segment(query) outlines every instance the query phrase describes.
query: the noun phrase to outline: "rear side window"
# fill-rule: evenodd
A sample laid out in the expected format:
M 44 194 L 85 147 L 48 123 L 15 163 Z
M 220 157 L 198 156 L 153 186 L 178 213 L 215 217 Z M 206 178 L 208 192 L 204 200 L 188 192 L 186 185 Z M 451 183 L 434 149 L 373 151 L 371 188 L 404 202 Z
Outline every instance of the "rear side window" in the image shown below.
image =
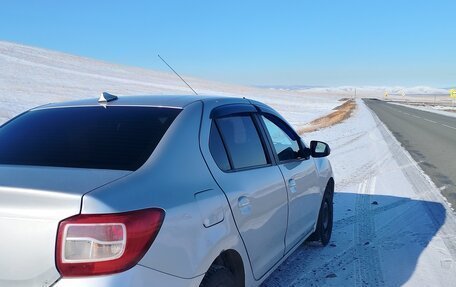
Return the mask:
M 217 127 L 215 123 L 213 122 L 211 127 L 209 145 L 210 151 L 214 160 L 219 168 L 224 171 L 228 171 L 231 168 L 227 154 L 219 132 Z
M 217 119 L 216 121 L 220 131 L 223 140 L 230 156 L 233 167 L 233 169 L 239 169 L 264 165 L 268 163 L 264 149 L 257 130 L 250 115 L 244 116 L 235 116 Z
M 148 159 L 169 127 L 179 113 L 180 109 L 148 107 L 96 107 L 80 107 L 45 109 L 27 112 L 0 128 L 0 164 L 47 166 L 123 170 L 136 170 Z

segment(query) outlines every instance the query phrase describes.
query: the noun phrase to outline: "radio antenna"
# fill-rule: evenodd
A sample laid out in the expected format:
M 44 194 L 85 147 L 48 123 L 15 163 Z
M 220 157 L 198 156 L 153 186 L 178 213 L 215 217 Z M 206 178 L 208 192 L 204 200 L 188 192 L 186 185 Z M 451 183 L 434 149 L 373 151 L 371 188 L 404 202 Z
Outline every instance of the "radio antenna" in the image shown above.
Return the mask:
M 198 94 L 183 78 L 168 64 L 158 53 L 158 57 L 173 71 L 187 86 L 192 90 L 194 94 L 198 96 Z

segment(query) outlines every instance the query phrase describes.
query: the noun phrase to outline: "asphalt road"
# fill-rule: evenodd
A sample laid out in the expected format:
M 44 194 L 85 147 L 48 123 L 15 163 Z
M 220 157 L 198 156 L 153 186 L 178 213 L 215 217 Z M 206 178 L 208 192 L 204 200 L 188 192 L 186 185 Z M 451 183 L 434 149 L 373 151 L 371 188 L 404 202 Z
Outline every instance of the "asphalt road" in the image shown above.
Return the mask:
M 456 208 L 456 118 L 387 103 L 387 102 L 376 100 L 365 99 L 364 101 L 368 106 L 388 128 L 424 171 L 434 182 L 451 204 Z

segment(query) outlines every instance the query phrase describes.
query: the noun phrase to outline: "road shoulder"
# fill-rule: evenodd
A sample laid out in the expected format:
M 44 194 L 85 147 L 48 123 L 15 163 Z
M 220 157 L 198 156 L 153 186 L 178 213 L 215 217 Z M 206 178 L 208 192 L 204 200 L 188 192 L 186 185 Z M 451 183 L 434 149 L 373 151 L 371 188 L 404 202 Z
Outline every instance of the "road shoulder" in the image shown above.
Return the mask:
M 324 248 L 315 244 L 303 244 L 265 281 L 264 286 L 398 286 L 402 285 L 417 286 L 448 286 L 456 283 L 456 261 L 454 241 L 456 227 L 454 215 L 443 197 L 381 122 L 370 111 L 363 102 L 358 101 L 358 108 L 352 117 L 337 125 L 305 135 L 307 140 L 316 139 L 327 141 L 331 145 L 333 152 L 330 158 L 335 172 L 336 184 L 334 227 L 333 236 L 329 245 Z

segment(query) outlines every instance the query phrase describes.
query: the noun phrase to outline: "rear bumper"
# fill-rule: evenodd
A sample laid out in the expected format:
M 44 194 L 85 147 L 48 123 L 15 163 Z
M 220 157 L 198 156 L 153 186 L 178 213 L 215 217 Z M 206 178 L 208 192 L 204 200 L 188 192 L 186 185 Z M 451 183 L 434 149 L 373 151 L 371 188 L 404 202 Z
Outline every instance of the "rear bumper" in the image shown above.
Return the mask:
M 149 268 L 138 265 L 129 270 L 121 273 L 103 276 L 72 278 L 61 278 L 51 287 L 123 287 L 127 286 L 144 287 L 162 286 L 173 287 L 198 287 L 204 276 L 203 275 L 190 279 L 185 279 L 166 274 Z

